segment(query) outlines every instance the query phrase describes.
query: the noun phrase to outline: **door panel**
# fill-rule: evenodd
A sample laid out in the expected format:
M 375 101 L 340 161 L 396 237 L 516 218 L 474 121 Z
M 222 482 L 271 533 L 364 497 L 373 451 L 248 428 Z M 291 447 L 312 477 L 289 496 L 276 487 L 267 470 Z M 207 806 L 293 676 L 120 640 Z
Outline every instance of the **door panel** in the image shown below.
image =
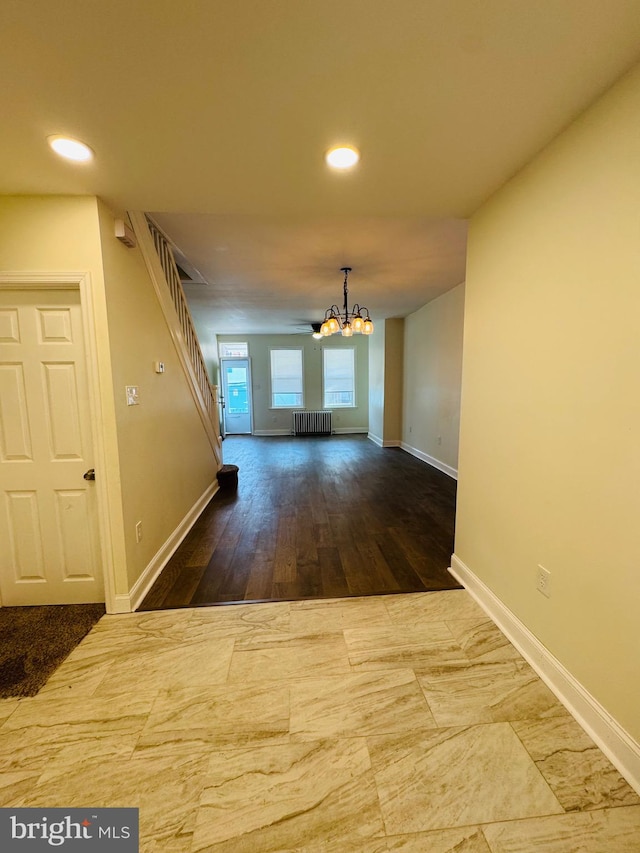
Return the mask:
M 0 399 L 2 403 L 2 424 L 3 428 L 0 432 L 0 460 L 3 462 L 32 459 L 31 440 L 24 382 L 24 372 L 21 364 L 0 364 Z
M 0 534 L 0 589 L 3 604 L 78 603 L 104 601 L 103 577 L 100 557 L 95 486 L 82 478 L 85 471 L 93 465 L 85 355 L 79 292 L 75 290 L 0 290 Z
M 77 378 L 74 364 L 46 363 L 42 365 L 45 412 L 49 435 L 49 451 L 51 460 L 80 459 L 84 458 L 81 430 L 79 419 L 80 407 L 77 392 Z
M 233 358 L 226 359 L 221 360 L 221 369 L 225 407 L 225 434 L 248 434 L 252 433 L 251 412 L 251 387 L 249 359 Z
M 13 492 L 7 491 L 5 495 L 9 521 L 9 537 L 11 548 L 15 582 L 46 582 L 42 546 L 40 517 L 37 493 L 32 491 Z

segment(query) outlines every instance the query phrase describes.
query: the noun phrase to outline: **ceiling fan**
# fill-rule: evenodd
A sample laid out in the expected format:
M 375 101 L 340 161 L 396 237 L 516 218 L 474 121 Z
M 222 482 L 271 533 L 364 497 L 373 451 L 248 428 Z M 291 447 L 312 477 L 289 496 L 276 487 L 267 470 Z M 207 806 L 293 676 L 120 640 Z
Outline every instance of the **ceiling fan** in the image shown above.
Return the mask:
M 302 333 L 311 334 L 318 339 L 323 337 L 320 333 L 320 328 L 322 324 L 322 320 L 318 322 L 300 319 L 296 324 L 297 333 Z

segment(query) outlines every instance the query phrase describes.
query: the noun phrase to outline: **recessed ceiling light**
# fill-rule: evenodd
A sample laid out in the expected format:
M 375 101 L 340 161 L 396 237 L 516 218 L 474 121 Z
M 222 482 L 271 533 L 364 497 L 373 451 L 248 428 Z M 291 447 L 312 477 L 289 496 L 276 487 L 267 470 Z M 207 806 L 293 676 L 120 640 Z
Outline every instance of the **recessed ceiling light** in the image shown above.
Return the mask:
M 85 144 L 72 138 L 59 135 L 48 136 L 47 140 L 51 148 L 59 155 L 67 159 L 79 162 L 85 162 L 93 158 L 94 154 L 91 148 Z
M 343 170 L 351 168 L 356 165 L 360 158 L 360 153 L 355 147 L 349 146 L 341 146 L 330 149 L 325 156 L 325 160 L 329 166 L 335 169 Z

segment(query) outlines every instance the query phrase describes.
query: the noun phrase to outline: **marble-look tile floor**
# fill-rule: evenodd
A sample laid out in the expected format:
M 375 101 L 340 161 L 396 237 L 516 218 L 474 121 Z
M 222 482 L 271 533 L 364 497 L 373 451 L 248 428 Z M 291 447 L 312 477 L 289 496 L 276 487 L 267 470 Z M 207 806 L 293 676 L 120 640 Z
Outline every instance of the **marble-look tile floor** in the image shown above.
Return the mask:
M 452 591 L 326 601 L 300 601 L 104 616 L 35 698 L 0 701 L 0 805 L 42 807 L 136 806 L 140 809 L 141 851 L 252 853 L 550 853 L 638 853 L 640 849 L 640 799 L 465 591 Z

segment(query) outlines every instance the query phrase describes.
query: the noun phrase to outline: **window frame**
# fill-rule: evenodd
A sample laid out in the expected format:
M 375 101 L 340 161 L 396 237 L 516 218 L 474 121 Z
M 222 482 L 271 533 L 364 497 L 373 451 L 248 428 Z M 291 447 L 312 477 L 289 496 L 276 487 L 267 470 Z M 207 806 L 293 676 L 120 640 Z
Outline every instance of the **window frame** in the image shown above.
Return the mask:
M 356 375 L 356 347 L 333 347 L 327 346 L 322 348 L 322 397 L 323 409 L 327 410 L 332 409 L 346 409 L 357 408 L 357 399 L 356 392 L 357 388 Z M 352 388 L 351 392 L 352 400 L 350 403 L 341 403 L 327 404 L 327 393 L 341 393 L 339 392 L 327 392 L 326 367 L 325 354 L 330 352 L 345 353 L 351 353 L 351 360 L 352 374 L 351 372 Z
M 304 408 L 305 385 L 304 364 L 304 349 L 301 347 L 269 347 L 269 381 L 270 385 L 269 392 L 269 410 L 292 410 Z M 273 354 L 277 352 L 283 352 L 283 351 L 300 353 L 300 395 L 301 403 L 292 405 L 277 405 L 274 398 L 273 377 Z M 294 394 L 299 392 L 290 392 Z

